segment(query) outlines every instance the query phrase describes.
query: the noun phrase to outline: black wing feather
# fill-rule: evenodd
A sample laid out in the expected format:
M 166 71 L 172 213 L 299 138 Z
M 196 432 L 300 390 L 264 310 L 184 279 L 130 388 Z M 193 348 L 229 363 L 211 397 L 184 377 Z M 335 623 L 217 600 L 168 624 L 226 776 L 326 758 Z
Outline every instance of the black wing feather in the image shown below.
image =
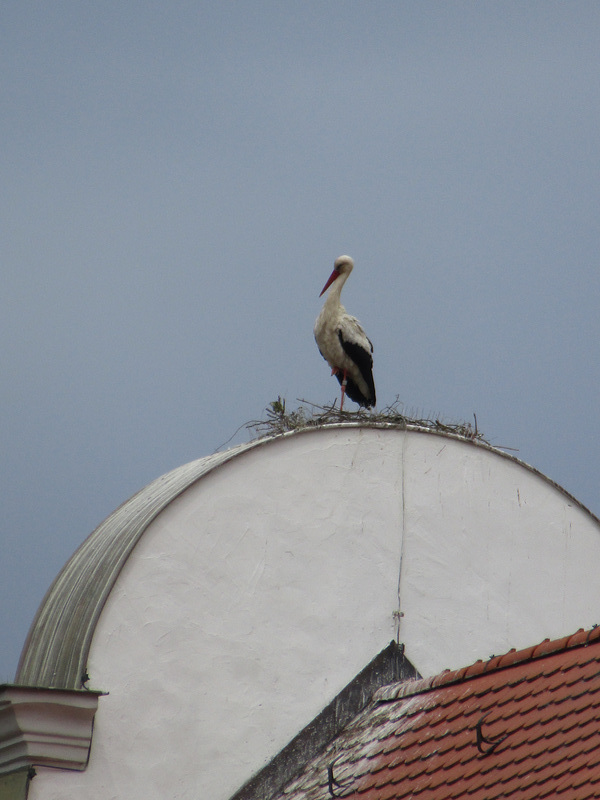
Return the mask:
M 347 381 L 346 392 L 350 399 L 362 406 L 368 407 L 376 405 L 376 395 L 374 381 L 372 372 L 373 362 L 371 352 L 369 352 L 359 345 L 344 339 L 340 330 L 338 330 L 338 338 L 344 350 L 356 365 L 369 390 L 369 395 L 367 398 L 351 378 L 347 376 Z M 343 379 L 343 373 L 339 372 L 336 375 L 341 385 Z

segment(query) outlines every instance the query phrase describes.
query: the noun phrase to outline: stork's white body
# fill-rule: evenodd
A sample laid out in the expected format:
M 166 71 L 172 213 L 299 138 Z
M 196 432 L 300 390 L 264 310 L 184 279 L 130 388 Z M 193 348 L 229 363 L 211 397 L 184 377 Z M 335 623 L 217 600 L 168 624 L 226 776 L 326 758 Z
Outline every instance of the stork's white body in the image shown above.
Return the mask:
M 340 301 L 341 291 L 353 267 L 353 260 L 346 255 L 336 259 L 334 270 L 323 291 L 329 288 L 328 296 L 314 325 L 314 334 L 319 350 L 342 385 L 342 405 L 345 390 L 351 399 L 363 406 L 375 405 L 375 390 L 372 372 L 372 358 L 373 346 L 358 320 L 346 312 Z
M 330 293 L 315 323 L 314 333 L 320 352 L 333 370 L 340 371 L 346 370 L 348 375 L 353 379 L 365 397 L 369 397 L 369 390 L 366 382 L 353 359 L 347 354 L 340 340 L 340 334 L 344 340 L 355 344 L 367 353 L 372 353 L 372 345 L 360 323 L 354 316 L 350 315 L 339 301 L 339 297 Z

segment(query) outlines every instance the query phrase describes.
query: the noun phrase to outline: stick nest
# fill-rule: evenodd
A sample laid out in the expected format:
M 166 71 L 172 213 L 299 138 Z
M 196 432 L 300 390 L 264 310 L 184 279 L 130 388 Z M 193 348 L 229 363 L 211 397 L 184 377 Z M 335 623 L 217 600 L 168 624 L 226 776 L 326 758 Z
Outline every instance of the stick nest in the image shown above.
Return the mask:
M 487 442 L 479 431 L 475 413 L 473 424 L 466 422 L 447 422 L 437 418 L 421 418 L 403 413 L 403 407 L 398 399 L 392 404 L 379 411 L 368 411 L 361 409 L 357 411 L 340 411 L 335 402 L 331 405 L 323 406 L 301 399 L 297 401 L 301 405 L 288 412 L 285 399 L 279 397 L 266 408 L 267 419 L 248 422 L 245 427 L 259 436 L 269 436 L 302 429 L 340 423 L 361 423 L 378 427 L 390 426 L 405 429 L 412 426 L 433 431 L 454 434 L 473 441 Z

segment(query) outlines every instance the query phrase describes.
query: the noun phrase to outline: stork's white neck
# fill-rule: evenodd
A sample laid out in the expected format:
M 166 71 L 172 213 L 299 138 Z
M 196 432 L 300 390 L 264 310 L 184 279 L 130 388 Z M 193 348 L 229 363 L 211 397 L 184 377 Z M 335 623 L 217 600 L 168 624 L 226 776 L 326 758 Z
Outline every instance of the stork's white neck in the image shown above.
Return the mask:
M 351 272 L 347 273 L 342 273 L 331 285 L 328 290 L 325 305 L 331 306 L 340 304 L 340 298 L 341 292 Z

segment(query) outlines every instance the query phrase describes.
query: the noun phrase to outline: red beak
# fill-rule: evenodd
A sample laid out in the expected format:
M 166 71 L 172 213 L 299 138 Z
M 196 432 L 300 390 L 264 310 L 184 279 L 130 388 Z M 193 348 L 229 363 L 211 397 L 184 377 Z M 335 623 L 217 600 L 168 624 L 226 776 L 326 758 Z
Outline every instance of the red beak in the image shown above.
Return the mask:
M 329 287 L 341 274 L 338 270 L 334 269 L 326 283 L 319 296 L 322 296 Z

